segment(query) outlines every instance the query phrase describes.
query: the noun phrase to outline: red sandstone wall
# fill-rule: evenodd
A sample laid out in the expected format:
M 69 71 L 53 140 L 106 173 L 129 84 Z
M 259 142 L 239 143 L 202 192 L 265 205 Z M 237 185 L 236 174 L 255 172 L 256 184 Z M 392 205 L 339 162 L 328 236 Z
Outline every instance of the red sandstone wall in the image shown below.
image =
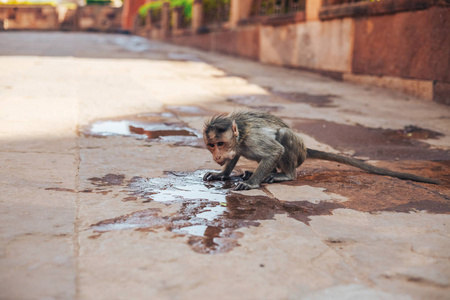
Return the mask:
M 406 0 L 388 0 L 372 3 L 362 3 L 320 7 L 315 0 L 307 0 L 306 18 L 291 18 L 287 15 L 283 17 L 277 16 L 278 20 L 268 18 L 262 19 L 241 20 L 244 26 L 237 26 L 236 19 L 232 26 L 225 26 L 226 30 L 219 30 L 208 33 L 178 36 L 173 33 L 169 40 L 176 44 L 245 57 L 267 63 L 293 67 L 297 67 L 329 74 L 333 77 L 390 88 L 429 100 L 450 104 L 450 7 L 448 1 Z M 125 0 L 122 27 L 130 30 L 138 7 L 146 0 Z M 144 31 L 142 35 L 163 39 L 168 38 L 153 34 L 154 30 L 149 34 Z M 340 3 L 352 1 L 323 1 L 322 3 Z
M 356 74 L 392 76 L 398 77 L 450 82 L 450 7 L 433 7 L 427 10 L 410 12 L 356 19 L 352 71 Z
M 206 34 L 189 35 L 179 36 L 171 36 L 171 42 L 180 45 L 193 47 L 208 51 L 213 51 L 247 58 L 255 60 L 259 60 L 259 51 L 260 47 L 259 34 L 259 30 L 257 26 L 250 26 L 246 27 L 240 27 L 235 30 L 214 32 Z
M 201 34 L 197 35 L 179 36 L 173 37 L 171 38 L 171 42 L 176 43 L 174 44 L 185 46 L 197 48 L 207 51 L 211 51 L 212 47 L 211 45 L 212 39 L 212 35 L 210 34 Z
M 237 38 L 236 42 L 238 46 L 236 51 L 236 55 L 255 60 L 259 59 L 260 42 L 260 38 L 259 29 L 256 25 L 251 27 L 243 27 L 238 31 Z

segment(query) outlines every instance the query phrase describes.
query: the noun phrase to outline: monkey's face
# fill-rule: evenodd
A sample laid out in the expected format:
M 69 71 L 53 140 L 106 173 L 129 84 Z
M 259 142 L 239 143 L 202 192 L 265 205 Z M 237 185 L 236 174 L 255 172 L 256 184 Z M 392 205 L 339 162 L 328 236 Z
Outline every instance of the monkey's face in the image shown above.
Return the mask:
M 236 156 L 236 152 L 235 148 L 236 148 L 235 138 L 232 131 L 227 131 L 218 135 L 216 132 L 211 132 L 207 135 L 204 136 L 205 143 L 208 149 L 212 154 L 215 162 L 222 166 L 226 163 L 231 160 Z

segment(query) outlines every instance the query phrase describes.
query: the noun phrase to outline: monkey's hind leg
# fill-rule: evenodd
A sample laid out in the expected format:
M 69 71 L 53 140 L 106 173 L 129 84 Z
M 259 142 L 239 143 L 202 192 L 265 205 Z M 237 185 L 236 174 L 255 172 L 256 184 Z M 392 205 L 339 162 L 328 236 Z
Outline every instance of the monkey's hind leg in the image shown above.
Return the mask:
M 288 181 L 294 180 L 296 177 L 296 170 L 297 166 L 303 162 L 306 158 L 306 149 L 303 144 L 302 140 L 291 130 L 288 128 L 283 128 L 278 131 L 277 137 L 277 141 L 284 146 L 284 152 L 277 166 L 277 167 L 282 172 L 275 172 L 268 175 L 263 181 L 264 183 L 268 183 Z

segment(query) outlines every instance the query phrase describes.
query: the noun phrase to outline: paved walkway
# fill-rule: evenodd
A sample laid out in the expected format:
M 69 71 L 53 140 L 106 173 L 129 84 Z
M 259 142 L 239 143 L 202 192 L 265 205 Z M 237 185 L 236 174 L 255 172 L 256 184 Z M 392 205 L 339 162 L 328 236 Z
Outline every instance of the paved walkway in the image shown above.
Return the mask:
M 0 299 L 407 299 L 445 299 L 450 295 L 450 111 L 448 107 L 426 102 L 386 90 L 340 82 L 304 72 L 262 65 L 254 62 L 149 41 L 133 36 L 70 33 L 5 32 L 0 37 Z M 436 186 L 367 174 L 359 170 L 329 162 L 307 161 L 298 171 L 298 180 L 288 183 L 267 185 L 260 189 L 241 193 L 229 191 L 235 182 L 202 183 L 201 177 L 206 171 L 219 169 L 203 146 L 200 133 L 205 119 L 216 113 L 231 112 L 236 106 L 269 111 L 281 117 L 303 137 L 309 147 L 359 157 L 379 166 L 441 179 L 445 184 Z M 236 172 L 254 168 L 254 163 L 242 159 Z

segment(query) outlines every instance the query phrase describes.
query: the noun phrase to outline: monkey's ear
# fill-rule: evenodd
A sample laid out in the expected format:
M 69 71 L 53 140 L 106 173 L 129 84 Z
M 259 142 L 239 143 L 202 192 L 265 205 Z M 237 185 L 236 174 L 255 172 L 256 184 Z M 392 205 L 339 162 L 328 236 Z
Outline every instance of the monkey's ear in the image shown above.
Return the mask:
M 233 119 L 232 128 L 234 136 L 238 137 L 239 135 L 239 133 L 237 125 L 235 121 Z

